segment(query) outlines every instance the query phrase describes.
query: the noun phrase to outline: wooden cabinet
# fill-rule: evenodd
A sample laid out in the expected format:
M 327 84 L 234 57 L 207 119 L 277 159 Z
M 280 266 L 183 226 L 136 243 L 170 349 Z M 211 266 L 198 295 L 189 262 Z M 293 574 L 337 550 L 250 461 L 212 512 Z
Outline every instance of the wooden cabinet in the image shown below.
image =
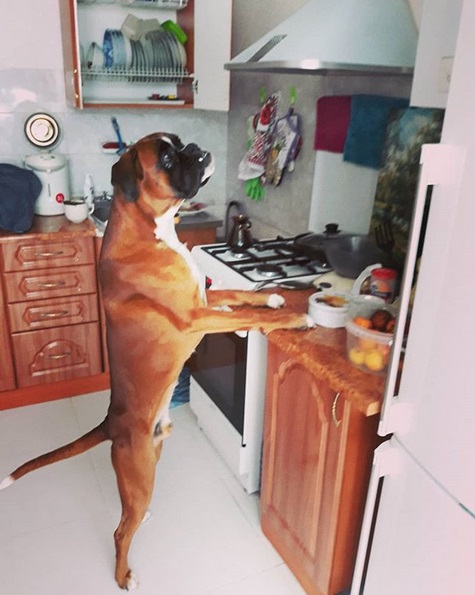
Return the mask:
M 98 374 L 102 371 L 102 360 L 99 336 L 97 289 L 93 237 L 77 237 L 50 239 L 40 239 L 34 236 L 23 238 L 11 238 L 1 246 L 3 265 L 4 293 L 10 333 L 8 339 L 16 382 L 16 387 L 20 388 Z
M 321 380 L 287 355 L 274 344 L 270 343 L 265 418 L 261 499 L 263 531 L 309 594 L 332 595 L 350 587 L 361 525 L 373 451 L 376 445 L 377 416 L 367 417 L 355 410 L 342 394 L 331 389 L 327 382 Z
M 10 390 L 15 388 L 15 379 L 9 332 L 6 320 L 4 314 L 5 306 L 2 292 L 0 286 L 0 351 L 1 355 L 0 374 L 0 391 Z
M 130 2 L 123 0 L 61 0 L 60 6 L 65 72 L 66 95 L 70 104 L 78 108 L 117 106 L 153 108 L 157 107 L 229 110 L 229 74 L 222 65 L 230 59 L 232 0 L 137 0 Z M 112 34 L 112 52 L 106 59 L 102 53 L 106 30 L 119 31 L 127 18 L 149 22 L 155 18 L 161 23 L 171 21 L 179 25 L 187 37 L 180 54 L 180 47 L 162 40 L 150 42 L 150 37 L 123 41 Z M 92 44 L 96 44 L 99 60 L 92 61 Z M 149 99 L 153 96 L 169 97 L 176 96 L 175 102 L 168 99 Z

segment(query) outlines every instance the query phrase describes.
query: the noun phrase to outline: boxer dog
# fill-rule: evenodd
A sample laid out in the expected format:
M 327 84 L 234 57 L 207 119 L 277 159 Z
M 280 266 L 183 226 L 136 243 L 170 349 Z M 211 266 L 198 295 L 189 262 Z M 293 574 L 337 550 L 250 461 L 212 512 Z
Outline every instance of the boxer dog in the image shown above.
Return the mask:
M 113 199 L 111 212 L 104 236 L 99 264 L 99 275 L 105 311 L 111 382 L 110 404 L 105 419 L 91 431 L 67 445 L 23 464 L 0 484 L 0 488 L 5 488 L 30 471 L 84 452 L 106 440 L 112 441 L 111 454 L 122 505 L 122 516 L 114 535 L 116 550 L 115 578 L 120 587 L 128 590 L 137 586 L 137 581 L 128 564 L 127 556 L 133 536 L 146 515 L 153 489 L 156 464 L 160 457 L 164 438 L 170 434 L 172 426 L 168 413 L 169 403 L 180 372 L 205 333 L 217 333 L 256 329 L 267 333 L 275 329 L 306 328 L 314 325 L 307 315 L 276 311 L 284 305 L 284 299 L 276 294 L 224 290 L 206 291 L 200 282 L 199 272 L 188 250 L 179 240 L 175 231 L 174 218 L 183 200 L 192 199 L 214 171 L 212 155 L 193 144 L 184 145 L 175 134 L 156 133 L 146 136 L 131 147 L 112 168 Z M 223 306 L 235 307 L 227 310 L 217 309 Z

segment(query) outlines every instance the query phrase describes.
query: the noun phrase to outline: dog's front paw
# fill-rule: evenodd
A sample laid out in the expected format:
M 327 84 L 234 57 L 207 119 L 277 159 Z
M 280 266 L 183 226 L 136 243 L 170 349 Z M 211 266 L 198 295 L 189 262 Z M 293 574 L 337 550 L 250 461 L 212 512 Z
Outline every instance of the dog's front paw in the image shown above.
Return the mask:
M 315 328 L 316 326 L 316 324 L 314 320 L 307 314 L 304 317 L 304 325 L 300 328 L 304 329 L 308 329 Z
M 274 309 L 278 309 L 284 306 L 285 304 L 285 300 L 281 295 L 277 294 L 270 294 L 267 301 L 267 306 Z

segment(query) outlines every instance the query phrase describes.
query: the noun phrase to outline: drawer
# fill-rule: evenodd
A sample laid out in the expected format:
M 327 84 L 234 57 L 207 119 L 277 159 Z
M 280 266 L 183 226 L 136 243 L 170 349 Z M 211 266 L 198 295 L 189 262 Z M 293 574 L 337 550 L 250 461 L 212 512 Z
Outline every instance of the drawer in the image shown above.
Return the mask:
M 72 268 L 56 269 L 7 273 L 4 275 L 7 299 L 8 303 L 82 294 L 97 293 L 95 265 L 87 265 Z
M 98 320 L 98 307 L 96 294 L 80 295 L 73 297 L 60 298 L 30 302 L 21 302 L 9 304 L 8 308 L 11 332 L 21 332 L 45 328 L 90 322 Z
M 12 338 L 14 358 L 18 386 L 23 387 L 53 382 L 97 374 L 101 372 L 101 357 L 99 331 L 98 322 L 85 324 L 13 334 Z
M 94 245 L 93 238 L 83 237 L 78 237 L 64 240 L 14 239 L 1 246 L 4 264 L 4 271 L 19 271 L 76 265 L 94 263 Z

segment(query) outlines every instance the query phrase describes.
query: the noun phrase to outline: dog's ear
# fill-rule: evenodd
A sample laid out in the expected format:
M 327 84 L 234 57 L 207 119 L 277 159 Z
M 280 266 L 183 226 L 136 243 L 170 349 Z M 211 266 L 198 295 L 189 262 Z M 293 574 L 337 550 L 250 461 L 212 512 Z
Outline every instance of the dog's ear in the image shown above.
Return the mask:
M 120 159 L 112 168 L 111 182 L 114 187 L 118 187 L 122 192 L 124 197 L 127 202 L 134 202 L 138 199 L 140 192 L 139 184 L 143 178 L 143 170 L 136 149 L 132 148 L 126 153 L 122 155 Z

